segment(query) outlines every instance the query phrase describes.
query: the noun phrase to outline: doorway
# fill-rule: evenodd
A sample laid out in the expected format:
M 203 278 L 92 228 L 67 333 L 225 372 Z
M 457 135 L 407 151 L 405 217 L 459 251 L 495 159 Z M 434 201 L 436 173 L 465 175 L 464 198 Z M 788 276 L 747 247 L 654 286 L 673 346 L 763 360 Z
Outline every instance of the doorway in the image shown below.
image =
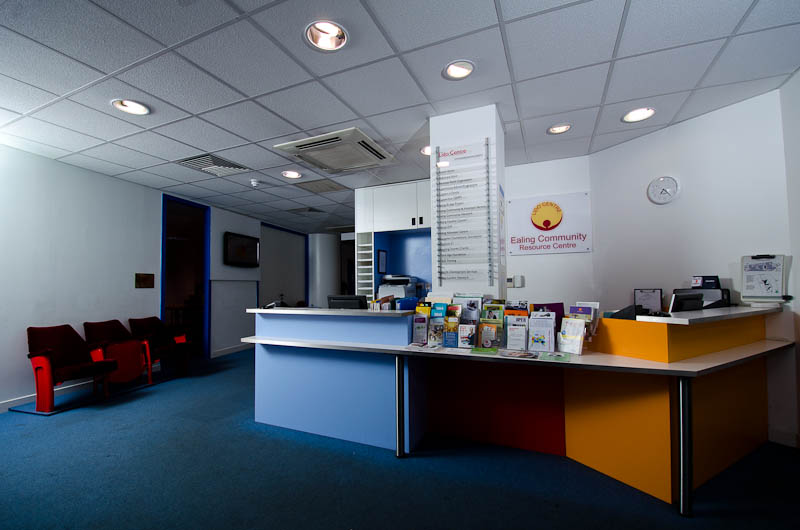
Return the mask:
M 162 252 L 161 317 L 168 326 L 179 328 L 185 331 L 190 342 L 201 347 L 193 349 L 196 355 L 209 356 L 209 291 L 210 253 L 209 243 L 210 227 L 210 211 L 209 207 L 174 197 L 163 195 L 162 212 Z

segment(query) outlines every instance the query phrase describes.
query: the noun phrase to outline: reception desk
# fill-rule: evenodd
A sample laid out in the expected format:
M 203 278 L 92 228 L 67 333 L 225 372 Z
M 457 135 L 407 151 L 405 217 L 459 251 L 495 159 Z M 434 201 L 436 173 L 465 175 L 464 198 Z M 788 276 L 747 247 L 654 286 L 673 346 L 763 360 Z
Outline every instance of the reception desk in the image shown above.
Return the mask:
M 581 356 L 570 356 L 568 362 L 472 354 L 469 350 L 433 352 L 409 346 L 412 311 L 379 312 L 318 309 L 247 310 L 256 316 L 256 336 L 241 339 L 256 346 L 255 421 L 396 450 L 401 457 L 427 434 L 452 435 L 566 456 L 667 502 L 676 502 L 682 514 L 691 513 L 691 491 L 767 440 L 766 355 L 794 345 L 791 341 L 766 339 L 765 318 L 780 309 L 727 308 L 647 321 L 601 320 L 596 336 Z

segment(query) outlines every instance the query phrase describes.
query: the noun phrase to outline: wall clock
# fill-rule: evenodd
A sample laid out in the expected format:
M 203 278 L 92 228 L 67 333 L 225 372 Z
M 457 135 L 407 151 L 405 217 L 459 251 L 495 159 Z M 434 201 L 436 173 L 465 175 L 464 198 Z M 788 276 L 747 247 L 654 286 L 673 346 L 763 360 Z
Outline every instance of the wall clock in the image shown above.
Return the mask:
M 647 190 L 647 196 L 649 200 L 655 204 L 660 205 L 668 204 L 676 198 L 680 190 L 679 182 L 671 176 L 663 176 L 653 179 L 649 184 Z

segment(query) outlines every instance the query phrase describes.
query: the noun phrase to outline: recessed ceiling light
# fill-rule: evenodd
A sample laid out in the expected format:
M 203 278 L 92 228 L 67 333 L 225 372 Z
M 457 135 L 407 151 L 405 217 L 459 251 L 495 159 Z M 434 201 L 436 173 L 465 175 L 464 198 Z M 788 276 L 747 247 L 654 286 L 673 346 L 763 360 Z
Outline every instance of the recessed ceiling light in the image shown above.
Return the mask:
M 115 99 L 110 102 L 115 108 L 123 112 L 136 115 L 145 115 L 149 114 L 150 110 L 147 106 L 136 101 L 123 99 Z
M 641 121 L 648 119 L 653 116 L 656 112 L 654 108 L 646 107 L 634 109 L 627 113 L 622 117 L 622 121 L 626 123 L 633 123 Z
M 475 67 L 474 63 L 468 60 L 456 60 L 447 65 L 442 72 L 443 77 L 448 80 L 462 80 L 472 74 Z
M 431 146 L 429 145 L 426 146 L 420 149 L 420 153 L 423 155 L 428 156 L 430 156 L 432 152 Z
M 330 21 L 324 20 L 318 20 L 308 25 L 305 31 L 305 36 L 308 43 L 316 49 L 328 52 L 336 51 L 344 47 L 347 42 L 348 35 L 345 29 L 340 25 Z
M 449 167 L 450 163 L 449 161 L 440 161 L 436 163 L 436 166 L 439 168 Z
M 291 170 L 286 170 L 288 171 L 282 171 L 282 176 L 292 179 L 297 179 L 301 177 L 302 176 L 299 172 Z
M 553 125 L 547 129 L 547 134 L 553 135 L 557 135 L 562 134 L 568 132 L 571 128 L 571 124 L 567 123 L 563 123 L 561 124 Z

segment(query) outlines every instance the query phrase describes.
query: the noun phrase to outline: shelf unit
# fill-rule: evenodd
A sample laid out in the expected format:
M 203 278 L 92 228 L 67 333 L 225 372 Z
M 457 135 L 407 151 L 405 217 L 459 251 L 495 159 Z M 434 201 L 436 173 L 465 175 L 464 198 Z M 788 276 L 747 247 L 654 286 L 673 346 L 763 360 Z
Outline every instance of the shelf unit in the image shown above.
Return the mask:
M 374 265 L 373 232 L 356 233 L 356 295 L 367 295 L 368 301 L 372 300 L 375 292 L 374 277 Z

